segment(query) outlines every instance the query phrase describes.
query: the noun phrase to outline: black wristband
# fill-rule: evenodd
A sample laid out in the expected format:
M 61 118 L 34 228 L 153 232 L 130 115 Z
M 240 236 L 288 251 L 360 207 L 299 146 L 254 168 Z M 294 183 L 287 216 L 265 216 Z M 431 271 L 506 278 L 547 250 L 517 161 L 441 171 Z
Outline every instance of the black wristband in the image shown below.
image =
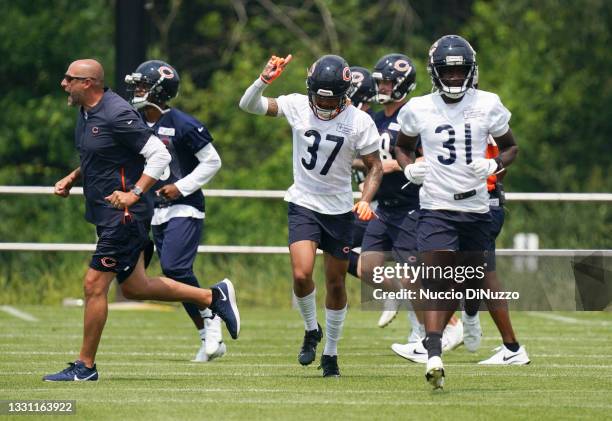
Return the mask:
M 499 157 L 494 158 L 495 161 L 497 165 L 497 168 L 495 172 L 497 173 L 504 169 L 503 161 L 502 161 L 501 157 L 497 156 Z

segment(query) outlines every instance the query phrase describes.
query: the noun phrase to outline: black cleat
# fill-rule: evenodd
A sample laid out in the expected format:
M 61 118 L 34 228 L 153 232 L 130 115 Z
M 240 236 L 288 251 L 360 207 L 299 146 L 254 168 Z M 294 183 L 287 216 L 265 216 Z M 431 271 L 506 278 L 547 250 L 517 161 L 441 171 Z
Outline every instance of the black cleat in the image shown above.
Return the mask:
M 337 361 L 337 355 L 332 356 L 326 355 L 322 355 L 320 365 L 318 368 L 323 370 L 323 377 L 340 377 L 340 373 Z
M 304 337 L 303 344 L 299 354 L 298 355 L 298 360 L 301 365 L 305 366 L 311 364 L 314 360 L 316 356 L 316 350 L 317 344 L 321 341 L 322 337 L 322 329 L 320 325 L 321 324 L 317 324 L 317 330 L 306 331 Z

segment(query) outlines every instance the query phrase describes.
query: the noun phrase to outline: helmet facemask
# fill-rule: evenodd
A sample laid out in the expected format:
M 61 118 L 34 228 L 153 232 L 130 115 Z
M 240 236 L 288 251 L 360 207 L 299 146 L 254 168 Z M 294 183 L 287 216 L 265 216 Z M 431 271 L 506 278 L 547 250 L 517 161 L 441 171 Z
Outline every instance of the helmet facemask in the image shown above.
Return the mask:
M 433 65 L 432 76 L 436 85 L 443 95 L 453 99 L 461 98 L 468 89 L 472 87 L 475 74 L 475 64 L 470 64 L 456 63 L 458 64 Z M 448 61 L 449 57 L 447 57 L 447 63 Z
M 334 96 L 332 91 L 323 89 L 319 89 L 316 93 L 309 90 L 308 93 L 310 107 L 317 118 L 325 121 L 332 120 L 346 108 L 348 102 L 346 93 Z M 324 104 L 320 105 L 322 101 Z
M 155 84 L 150 82 L 139 73 L 133 73 L 129 75 L 126 75 L 125 80 L 129 97 L 129 101 L 138 111 L 148 106 L 151 106 L 157 108 L 163 112 L 161 107 L 162 103 L 158 104 L 155 98 L 155 90 L 161 81 L 161 77 Z
M 391 79 L 384 79 L 380 73 L 376 72 L 373 75 L 376 94 L 375 97 L 376 101 L 380 104 L 385 104 L 389 103 L 402 101 L 406 96 L 408 92 L 402 93 L 404 94 L 398 96 L 399 92 L 399 88 L 406 78 L 405 76 L 399 76 L 393 80 Z M 391 90 L 390 94 L 382 93 L 380 92 L 379 83 L 384 80 L 394 82 Z

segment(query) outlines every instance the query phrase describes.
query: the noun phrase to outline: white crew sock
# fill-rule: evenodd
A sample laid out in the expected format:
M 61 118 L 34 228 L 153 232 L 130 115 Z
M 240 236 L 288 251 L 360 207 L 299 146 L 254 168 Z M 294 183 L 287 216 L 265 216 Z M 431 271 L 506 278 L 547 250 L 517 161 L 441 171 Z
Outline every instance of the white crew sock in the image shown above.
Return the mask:
M 295 296 L 299 310 L 304 321 L 305 329 L 308 331 L 317 330 L 316 307 L 316 287 L 311 293 L 304 297 L 299 297 Z
M 347 311 L 347 306 L 340 310 L 333 310 L 326 308 L 326 342 L 323 354 L 331 356 L 337 355 L 337 345 L 342 333 L 343 326 Z

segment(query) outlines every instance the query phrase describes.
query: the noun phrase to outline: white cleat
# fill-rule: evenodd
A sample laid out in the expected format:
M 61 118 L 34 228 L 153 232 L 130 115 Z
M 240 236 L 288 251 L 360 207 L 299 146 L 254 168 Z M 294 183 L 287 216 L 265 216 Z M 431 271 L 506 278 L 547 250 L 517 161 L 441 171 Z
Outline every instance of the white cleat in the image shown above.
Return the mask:
M 462 312 L 463 330 L 463 342 L 466 348 L 470 352 L 476 352 L 480 346 L 481 342 L 482 334 L 482 329 L 480 323 L 479 315 L 477 314 L 472 317 L 468 315 L 465 311 Z
M 207 362 L 208 360 L 208 356 L 205 351 L 205 342 L 206 341 L 202 340 L 201 346 L 195 357 L 192 361 L 193 362 Z
M 478 364 L 483 365 L 526 365 L 531 362 L 525 349 L 522 345 L 517 352 L 513 352 L 506 348 L 504 344 L 499 347 L 495 348 L 496 353 L 488 359 L 479 362 Z
M 420 339 L 415 342 L 410 342 L 406 344 L 400 344 L 396 343 L 392 344 L 391 349 L 398 355 L 413 362 L 423 364 L 427 363 L 428 356 L 428 352 L 424 347 Z
M 447 352 L 452 350 L 456 348 L 463 343 L 464 339 L 464 330 L 463 323 L 459 319 L 455 325 L 448 324 L 443 332 L 442 341 L 442 348 L 443 352 Z
M 381 315 L 378 321 L 378 327 L 383 328 L 390 324 L 398 314 L 398 310 L 384 310 L 381 314 Z
M 192 362 L 207 362 L 211 361 L 216 358 L 222 357 L 226 352 L 226 345 L 222 342 L 218 347 L 216 351 L 210 357 L 206 352 L 205 341 L 202 341 L 202 344 L 198 352 Z
M 208 318 L 204 319 L 205 329 L 205 341 L 204 339 L 205 352 L 209 360 L 223 356 L 225 354 L 226 348 L 222 338 L 221 321 L 220 316 L 215 316 L 212 318 Z
M 442 361 L 440 357 L 434 356 L 427 360 L 426 374 L 425 376 L 428 383 L 432 385 L 434 390 L 442 389 L 444 385 L 444 379 L 445 375 Z

